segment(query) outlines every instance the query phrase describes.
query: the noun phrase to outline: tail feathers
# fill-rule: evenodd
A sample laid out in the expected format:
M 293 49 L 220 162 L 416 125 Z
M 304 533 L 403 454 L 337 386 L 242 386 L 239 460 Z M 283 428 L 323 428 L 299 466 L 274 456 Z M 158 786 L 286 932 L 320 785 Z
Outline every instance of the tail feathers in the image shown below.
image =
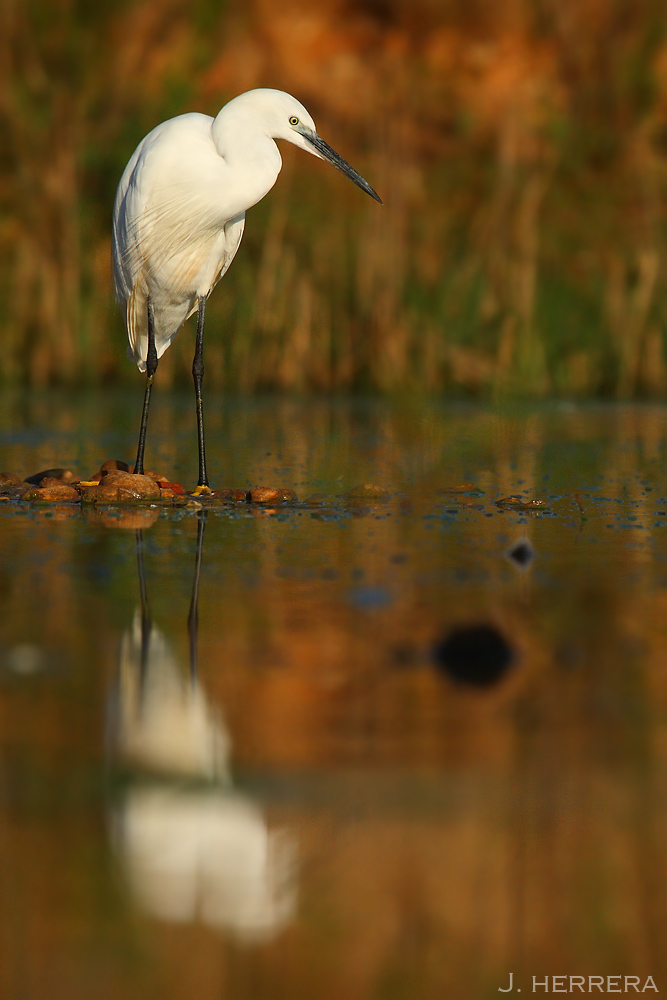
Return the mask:
M 126 324 L 129 343 L 128 352 L 128 357 L 134 360 L 141 372 L 146 372 L 147 344 L 147 292 L 136 284 L 132 290 L 127 302 L 126 311 Z
M 138 281 L 128 297 L 126 309 L 126 324 L 129 343 L 128 357 L 134 361 L 141 372 L 145 372 L 148 346 L 148 323 L 147 316 L 148 290 L 144 284 Z M 155 340 L 158 359 L 162 356 L 184 322 L 197 309 L 197 301 L 195 296 L 186 300 L 153 302 L 155 310 Z

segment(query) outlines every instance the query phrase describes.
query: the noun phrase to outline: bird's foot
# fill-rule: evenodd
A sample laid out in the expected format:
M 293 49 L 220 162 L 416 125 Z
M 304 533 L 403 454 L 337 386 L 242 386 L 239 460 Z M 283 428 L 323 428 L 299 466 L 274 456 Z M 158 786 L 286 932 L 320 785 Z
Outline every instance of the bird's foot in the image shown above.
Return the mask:
M 191 496 L 195 497 L 204 496 L 209 496 L 213 493 L 209 486 L 200 484 L 196 488 L 192 493 Z

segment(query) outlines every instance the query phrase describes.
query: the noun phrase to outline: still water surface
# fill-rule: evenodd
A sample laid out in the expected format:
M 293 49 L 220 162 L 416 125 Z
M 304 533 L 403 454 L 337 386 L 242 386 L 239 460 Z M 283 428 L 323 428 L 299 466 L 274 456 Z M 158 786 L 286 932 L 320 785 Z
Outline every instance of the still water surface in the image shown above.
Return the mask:
M 532 975 L 634 975 L 667 992 L 667 410 L 660 407 L 549 406 L 514 410 L 438 403 L 235 401 L 210 400 L 208 417 L 210 475 L 216 487 L 280 486 L 295 490 L 299 502 L 278 507 L 247 505 L 135 512 L 2 502 L 0 509 L 0 994 L 1 1000 L 210 1000 L 496 998 L 509 981 L 532 993 Z M 85 479 L 107 458 L 132 459 L 138 398 L 7 397 L 0 405 L 0 469 L 24 475 L 66 465 Z M 196 480 L 194 417 L 189 398 L 161 396 L 152 412 L 146 465 L 188 486 Z

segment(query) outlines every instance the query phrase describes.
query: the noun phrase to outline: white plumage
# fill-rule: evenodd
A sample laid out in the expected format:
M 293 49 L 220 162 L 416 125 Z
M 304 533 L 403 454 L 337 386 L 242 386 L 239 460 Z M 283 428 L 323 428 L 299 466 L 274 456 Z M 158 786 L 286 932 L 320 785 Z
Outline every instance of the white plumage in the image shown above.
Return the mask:
M 283 162 L 274 139 L 284 139 L 333 164 L 379 202 L 374 189 L 317 135 L 312 118 L 302 104 L 288 94 L 277 90 L 259 89 L 242 94 L 226 104 L 215 118 L 199 113 L 184 114 L 159 125 L 144 138 L 129 160 L 118 186 L 113 216 L 113 254 L 116 294 L 124 313 L 131 354 L 141 371 L 147 371 L 149 298 L 154 312 L 154 333 L 157 358 L 161 357 L 186 319 L 200 307 L 203 328 L 202 304 L 232 262 L 243 234 L 246 210 L 259 201 L 274 185 Z M 200 487 L 207 484 L 202 466 L 203 424 L 200 428 Z M 137 468 L 144 466 L 141 434 Z M 142 431 L 145 438 L 146 402 Z

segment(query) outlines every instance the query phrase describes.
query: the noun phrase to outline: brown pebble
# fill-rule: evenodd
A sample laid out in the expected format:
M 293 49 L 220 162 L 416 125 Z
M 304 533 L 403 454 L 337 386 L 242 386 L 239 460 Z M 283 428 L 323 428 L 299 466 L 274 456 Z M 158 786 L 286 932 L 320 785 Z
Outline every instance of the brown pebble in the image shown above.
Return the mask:
M 185 496 L 185 489 L 178 483 L 168 481 L 164 479 L 155 480 L 161 490 L 170 490 L 174 495 Z
M 311 494 L 304 498 L 303 502 L 306 506 L 315 507 L 327 506 L 331 505 L 332 497 L 322 493 L 317 493 L 315 494 Z
M 56 478 L 47 476 L 38 484 L 41 489 L 47 489 L 53 487 L 60 487 L 66 485 Z
M 43 487 L 34 487 L 28 490 L 23 494 L 22 499 L 35 503 L 62 502 L 79 502 L 80 496 L 77 490 L 72 486 L 52 480 L 51 485 Z
M 100 482 L 100 487 L 106 487 L 111 486 L 128 491 L 136 499 L 145 499 L 160 498 L 160 488 L 154 479 L 150 477 L 117 470 L 104 470 Z
M 47 478 L 63 484 L 71 484 L 79 481 L 71 470 L 62 468 L 55 468 L 42 471 L 26 478 L 24 481 L 30 484 L 37 485 L 41 485 L 42 480 Z
M 386 499 L 389 495 L 387 490 L 380 486 L 373 484 L 365 484 L 356 487 L 349 492 L 348 496 L 353 499 L 375 500 Z
M 160 499 L 160 488 L 153 480 L 148 477 L 124 472 L 120 470 L 104 470 L 99 485 L 80 487 L 83 503 L 123 503 L 144 500 Z
M 23 485 L 23 481 L 18 476 L 11 473 L 0 472 L 0 487 L 4 487 L 8 486 L 15 487 L 20 487 Z
M 109 459 L 102 463 L 99 470 L 91 476 L 85 482 L 89 483 L 100 482 L 105 472 L 112 471 L 119 471 L 127 473 L 130 471 L 129 465 L 124 461 L 116 459 Z
M 257 487 L 250 490 L 247 496 L 248 501 L 254 503 L 293 502 L 297 500 L 297 496 L 292 490 L 263 487 Z
M 515 510 L 519 511 L 530 510 L 546 506 L 543 500 L 539 499 L 526 499 L 520 496 L 509 496 L 495 501 L 495 505 L 503 509 Z
M 143 475 L 151 479 L 156 483 L 168 481 L 166 476 L 161 473 L 158 474 L 151 470 L 145 470 Z M 134 466 L 132 466 L 128 469 L 129 473 L 134 475 Z
M 92 504 L 100 502 L 112 503 L 117 502 L 125 498 L 120 496 L 117 488 L 112 485 L 108 486 L 102 486 L 98 484 L 96 485 L 87 486 L 81 490 L 81 499 L 84 504 Z
M 100 485 L 94 486 L 84 489 L 81 493 L 82 502 L 87 504 L 102 503 L 117 503 L 136 502 L 139 498 L 132 491 L 116 485 L 111 484 L 109 485 Z
M 245 503 L 248 499 L 248 495 L 247 491 L 239 489 L 222 489 L 218 490 L 214 490 L 211 495 L 213 499 L 236 503 Z

